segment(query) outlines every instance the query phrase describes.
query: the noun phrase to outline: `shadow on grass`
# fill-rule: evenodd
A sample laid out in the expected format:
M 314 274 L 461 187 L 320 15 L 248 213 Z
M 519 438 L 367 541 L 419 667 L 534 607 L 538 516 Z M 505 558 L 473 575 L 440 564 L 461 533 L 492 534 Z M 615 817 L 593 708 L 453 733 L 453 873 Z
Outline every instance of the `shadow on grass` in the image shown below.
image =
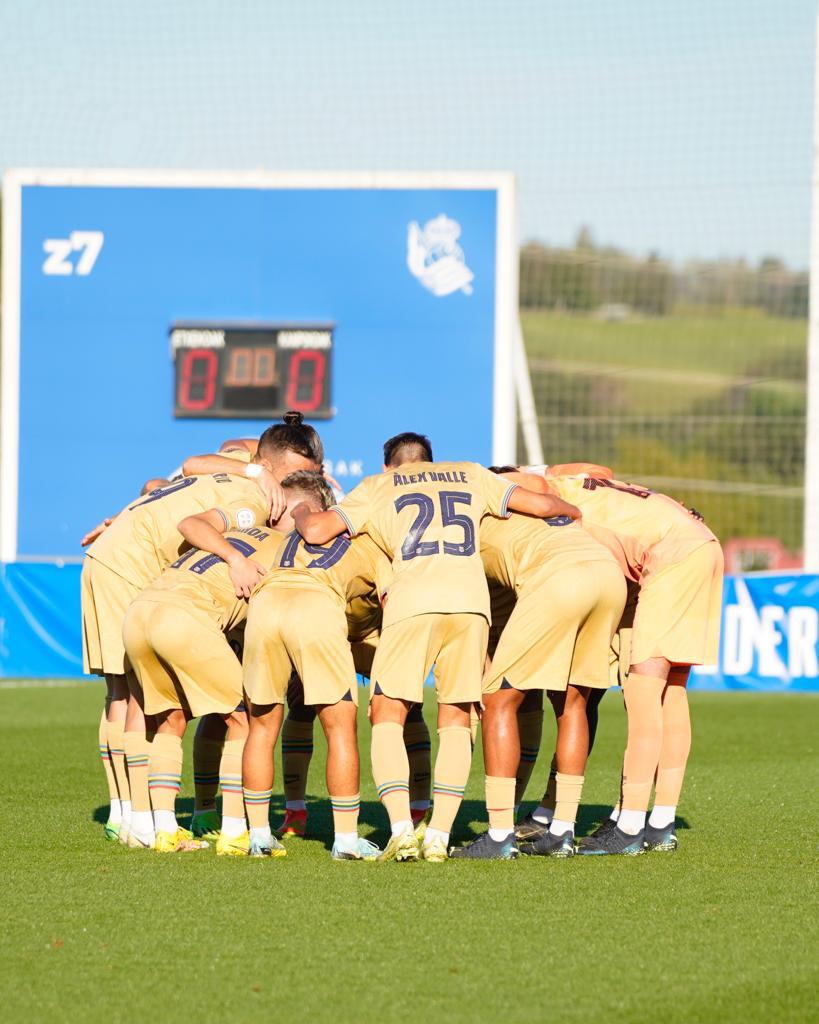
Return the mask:
M 328 798 L 308 795 L 306 800 L 308 809 L 309 825 L 306 841 L 319 842 L 328 850 L 332 849 L 334 835 L 332 811 Z M 461 805 L 452 834 L 452 842 L 456 845 L 467 842 L 486 829 L 486 809 L 483 800 L 465 799 Z M 380 802 L 375 800 L 363 800 L 361 805 L 358 825 L 368 831 L 368 838 L 383 848 L 389 838 L 389 831 L 387 815 Z M 579 808 L 576 832 L 578 836 L 586 835 L 604 821 L 611 809 L 609 805 L 585 804 Z M 194 798 L 184 797 L 177 800 L 176 809 L 180 822 L 184 826 L 188 825 L 194 806 Z M 284 811 L 284 798 L 280 795 L 273 795 L 270 806 L 270 821 L 274 829 L 280 824 Z M 92 814 L 92 821 L 102 824 L 106 823 L 108 810 L 107 804 L 95 808 Z M 688 830 L 691 826 L 685 818 L 677 817 L 677 830 Z M 521 810 L 521 816 L 534 808 L 533 804 Z

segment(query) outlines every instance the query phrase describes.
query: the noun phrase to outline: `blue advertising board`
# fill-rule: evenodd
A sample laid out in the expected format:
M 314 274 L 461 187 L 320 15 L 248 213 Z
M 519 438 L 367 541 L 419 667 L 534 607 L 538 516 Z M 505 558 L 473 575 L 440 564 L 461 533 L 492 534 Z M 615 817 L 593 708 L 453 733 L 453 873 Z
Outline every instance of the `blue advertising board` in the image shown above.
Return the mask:
M 227 437 L 256 436 L 286 407 L 301 408 L 321 431 L 332 473 L 346 490 L 380 466 L 380 443 L 398 430 L 417 429 L 432 436 L 436 457 L 509 461 L 515 455 L 515 409 L 511 349 L 517 314 L 514 182 L 510 175 L 324 175 L 15 171 L 4 182 L 4 272 L 0 556 L 3 561 L 77 558 L 79 538 L 89 527 L 133 498 L 146 478 L 168 475 L 188 455 L 212 451 Z M 248 387 L 257 387 L 262 402 L 248 401 Z M 281 359 L 288 380 L 280 378 L 275 360 Z
M 695 669 L 689 685 L 692 690 L 753 690 L 783 692 L 819 692 L 819 576 L 809 574 L 779 573 L 727 577 L 724 592 L 721 650 L 719 666 Z M 0 566 L 0 676 L 53 677 L 81 675 L 80 590 L 80 565 L 18 564 Z

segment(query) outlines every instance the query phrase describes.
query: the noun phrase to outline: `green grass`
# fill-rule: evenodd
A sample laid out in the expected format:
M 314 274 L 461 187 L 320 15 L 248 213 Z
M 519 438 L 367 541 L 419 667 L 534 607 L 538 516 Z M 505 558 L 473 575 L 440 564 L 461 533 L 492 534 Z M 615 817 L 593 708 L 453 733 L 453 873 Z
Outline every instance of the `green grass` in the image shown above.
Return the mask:
M 176 857 L 128 851 L 102 841 L 103 776 L 94 752 L 101 687 L 90 683 L 58 689 L 0 689 L 3 808 L 3 926 L 0 986 L 4 1018 L 44 1021 L 226 1020 L 441 1021 L 588 1021 L 600 1015 L 623 1021 L 805 1021 L 814 1012 L 817 972 L 815 795 L 817 791 L 816 699 L 797 695 L 700 695 L 693 698 L 695 745 L 683 802 L 679 852 L 632 859 L 395 865 L 332 863 L 327 853 L 331 815 L 323 799 L 320 739 L 311 774 L 311 821 L 321 830 L 314 840 L 293 841 L 285 861 L 218 859 L 210 852 Z M 599 741 L 588 772 L 581 828 L 597 820 L 610 800 L 625 733 L 620 697 L 608 696 L 602 707 Z M 467 839 L 484 819 L 478 752 L 456 838 Z M 364 829 L 383 839 L 385 820 L 366 768 L 362 790 Z M 540 789 L 553 735 L 549 724 L 530 796 Z M 190 763 L 187 759 L 182 805 L 190 807 Z M 362 721 L 362 748 L 368 745 L 368 726 Z

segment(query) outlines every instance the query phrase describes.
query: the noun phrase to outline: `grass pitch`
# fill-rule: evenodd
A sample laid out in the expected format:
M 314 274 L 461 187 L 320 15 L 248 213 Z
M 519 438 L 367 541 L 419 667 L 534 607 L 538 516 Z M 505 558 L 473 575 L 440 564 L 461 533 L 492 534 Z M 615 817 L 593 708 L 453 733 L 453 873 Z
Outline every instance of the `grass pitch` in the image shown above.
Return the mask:
M 703 694 L 692 697 L 695 744 L 681 810 L 680 851 L 671 855 L 561 861 L 385 865 L 330 862 L 331 816 L 323 796 L 323 741 L 318 735 L 310 782 L 312 839 L 292 840 L 286 860 L 217 859 L 211 850 L 182 857 L 129 851 L 102 841 L 103 774 L 96 757 L 96 721 L 102 697 L 98 684 L 80 683 L 62 688 L 0 689 L 3 809 L 3 922 L 0 991 L 4 1019 L 48 1021 L 189 1021 L 193 1020 L 420 1021 L 589 1021 L 598 1017 L 627 1022 L 806 1021 L 815 1013 L 817 916 L 816 889 L 817 698 L 792 695 Z M 621 698 L 611 693 L 602 704 L 599 741 L 589 768 L 580 832 L 599 820 L 612 796 L 624 737 Z M 383 842 L 386 822 L 369 777 L 367 722 L 362 722 L 363 830 Z M 463 841 L 484 825 L 480 750 L 454 837 Z M 538 796 L 550 754 L 553 729 L 549 720 L 529 796 Z M 192 788 L 188 746 L 182 806 L 190 809 Z

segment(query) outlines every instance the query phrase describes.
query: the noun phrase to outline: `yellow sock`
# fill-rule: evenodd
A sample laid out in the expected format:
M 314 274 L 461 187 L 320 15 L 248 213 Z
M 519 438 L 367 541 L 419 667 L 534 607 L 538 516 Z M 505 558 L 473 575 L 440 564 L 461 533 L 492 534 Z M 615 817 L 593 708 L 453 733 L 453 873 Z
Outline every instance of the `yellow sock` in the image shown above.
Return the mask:
M 129 782 L 131 803 L 133 812 L 151 812 L 151 803 L 148 780 L 149 772 L 149 761 L 151 746 L 145 733 L 136 731 L 126 731 L 124 735 L 124 746 Z
M 379 797 L 387 812 L 392 825 L 404 821 L 411 822 L 411 813 L 409 805 L 409 764 L 403 740 L 403 728 L 400 723 L 386 722 L 374 725 L 372 731 L 371 749 L 372 771 Z
M 193 743 L 193 766 L 195 799 L 194 806 L 195 813 L 213 811 L 216 806 L 216 796 L 219 783 L 220 764 L 223 752 L 224 740 L 200 736 L 197 729 Z
M 227 817 L 244 819 L 245 815 L 242 781 L 242 757 L 245 740 L 225 740 L 220 766 L 220 784 L 222 796 L 222 817 Z
M 573 825 L 576 821 L 578 807 L 581 799 L 584 780 L 584 775 L 570 775 L 557 772 L 556 777 L 556 799 L 554 815 L 554 821 L 561 823 L 569 823 Z M 553 831 L 561 831 L 559 824 Z
M 507 833 L 512 832 L 514 828 L 514 810 L 515 778 L 510 778 L 485 776 L 485 791 L 489 825 L 490 829 L 503 831 Z
M 671 685 L 666 688 L 662 704 L 663 734 L 662 746 L 659 758 L 655 790 L 655 804 L 663 806 L 674 806 L 678 805 L 691 745 L 691 727 L 687 694 L 684 686 Z
M 148 775 L 148 784 L 151 802 L 155 811 L 175 812 L 175 803 L 181 784 L 183 756 L 181 737 L 168 733 L 157 733 L 150 747 L 150 763 Z
M 130 791 L 125 761 L 124 738 L 124 721 L 108 721 L 107 736 L 108 747 L 111 759 L 111 764 L 115 777 L 120 801 L 130 801 Z
M 665 685 L 665 679 L 632 671 L 623 686 L 628 722 L 628 738 L 623 764 L 622 811 L 636 811 L 644 813 L 647 809 L 662 747 L 663 734 L 662 711 L 662 696 Z
M 469 727 L 451 726 L 438 729 L 439 747 L 435 765 L 435 771 L 433 785 L 433 811 L 429 828 L 444 833 L 450 833 L 458 810 L 461 804 L 471 768 L 472 748 L 470 731 Z
M 348 796 L 330 795 L 335 833 L 349 834 L 357 833 L 360 804 L 360 793 Z
M 404 727 L 403 737 L 409 764 L 409 803 L 417 805 L 425 802 L 428 807 L 430 800 L 431 768 L 431 740 L 428 727 L 422 716 L 406 720 Z
M 309 767 L 313 753 L 313 739 L 314 721 L 295 720 L 287 717 L 283 725 L 281 739 L 282 774 L 286 805 L 303 802 L 306 796 Z
M 100 757 L 105 774 L 108 788 L 109 801 L 119 800 L 119 795 L 116 779 L 111 761 L 110 751 L 108 745 L 108 726 L 106 710 L 104 706 L 100 719 L 98 740 Z
M 543 718 L 543 709 L 534 711 L 518 713 L 517 717 L 520 742 L 520 760 L 516 775 L 515 804 L 519 805 L 522 801 L 537 760 L 542 736 Z

